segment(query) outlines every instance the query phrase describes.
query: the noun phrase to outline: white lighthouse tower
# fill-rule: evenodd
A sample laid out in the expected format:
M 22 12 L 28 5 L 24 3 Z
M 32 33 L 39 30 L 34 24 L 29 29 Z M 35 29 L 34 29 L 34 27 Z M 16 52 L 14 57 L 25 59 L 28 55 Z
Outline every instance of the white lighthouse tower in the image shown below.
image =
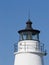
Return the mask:
M 44 65 L 43 56 L 47 55 L 46 54 L 46 51 L 44 49 L 44 44 L 40 43 L 39 36 L 40 31 L 32 28 L 32 21 L 31 23 L 30 18 L 26 23 L 26 28 L 22 30 L 20 30 L 18 31 L 19 35 L 19 40 L 18 44 L 15 44 L 15 51 L 14 52 L 15 56 L 14 65 Z

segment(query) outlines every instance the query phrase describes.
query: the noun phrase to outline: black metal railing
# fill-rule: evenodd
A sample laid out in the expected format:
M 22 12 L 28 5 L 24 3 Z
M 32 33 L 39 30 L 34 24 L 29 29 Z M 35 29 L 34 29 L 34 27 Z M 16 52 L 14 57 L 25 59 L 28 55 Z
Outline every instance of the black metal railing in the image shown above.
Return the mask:
M 18 43 L 15 43 L 14 46 L 14 52 L 18 52 Z
M 29 45 L 25 44 L 26 45 L 20 45 L 20 46 L 19 48 L 17 43 L 15 43 L 14 46 L 14 52 L 18 52 L 18 49 L 25 49 L 23 50 L 31 49 L 32 51 L 33 48 L 40 51 L 45 53 L 46 55 L 47 51 L 45 49 L 44 44 L 42 43 L 39 44 L 39 48 L 38 46 L 34 47 L 33 45 Z M 30 49 L 30 47 L 31 47 L 31 48 Z

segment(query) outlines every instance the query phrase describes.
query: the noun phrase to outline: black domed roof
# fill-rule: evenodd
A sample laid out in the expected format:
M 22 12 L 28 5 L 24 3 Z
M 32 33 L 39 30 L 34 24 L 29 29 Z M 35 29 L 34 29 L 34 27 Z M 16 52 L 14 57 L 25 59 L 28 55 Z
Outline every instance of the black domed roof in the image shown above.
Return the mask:
M 32 32 L 33 35 L 40 33 L 40 31 L 32 28 L 32 23 L 30 19 L 26 22 L 26 28 L 22 30 L 19 30 L 18 33 L 21 33 L 24 32 L 22 33 L 27 32 Z
M 30 19 L 25 23 L 28 24 L 32 24 L 31 20 Z
M 26 29 L 32 29 L 32 23 L 30 19 L 26 22 Z

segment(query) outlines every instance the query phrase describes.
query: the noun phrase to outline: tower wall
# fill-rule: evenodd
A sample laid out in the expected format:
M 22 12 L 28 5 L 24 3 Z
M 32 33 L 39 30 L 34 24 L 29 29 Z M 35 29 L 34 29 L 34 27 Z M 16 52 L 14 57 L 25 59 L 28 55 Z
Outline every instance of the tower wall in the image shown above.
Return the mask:
M 40 44 L 39 41 L 31 40 L 27 40 L 23 41 L 19 41 L 18 46 L 18 52 L 15 52 L 15 60 L 14 65 L 43 65 L 43 55 L 44 55 L 40 48 Z
M 16 55 L 15 56 L 15 60 L 14 65 L 43 65 L 42 57 L 43 58 L 42 56 L 41 58 L 41 55 L 29 53 L 20 53 Z
M 40 51 L 40 45 L 39 41 L 31 40 L 26 40 L 24 41 L 25 40 L 21 41 L 18 43 L 18 52 L 33 52 L 34 51 L 35 52 Z

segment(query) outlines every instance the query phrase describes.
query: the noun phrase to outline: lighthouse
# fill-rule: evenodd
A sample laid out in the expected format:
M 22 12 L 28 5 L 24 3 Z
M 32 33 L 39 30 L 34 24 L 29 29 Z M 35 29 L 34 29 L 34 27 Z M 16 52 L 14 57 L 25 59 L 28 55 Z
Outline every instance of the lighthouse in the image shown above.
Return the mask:
M 39 37 L 40 31 L 36 29 L 35 30 L 32 26 L 32 23 L 30 19 L 26 22 L 26 26 L 25 29 L 20 30 L 18 31 L 19 35 L 19 39 L 18 43 L 14 45 L 15 47 L 14 53 L 15 57 L 14 61 L 14 65 L 44 65 L 44 59 L 43 58 L 46 54 L 46 52 L 44 48 L 44 44 L 40 42 Z

